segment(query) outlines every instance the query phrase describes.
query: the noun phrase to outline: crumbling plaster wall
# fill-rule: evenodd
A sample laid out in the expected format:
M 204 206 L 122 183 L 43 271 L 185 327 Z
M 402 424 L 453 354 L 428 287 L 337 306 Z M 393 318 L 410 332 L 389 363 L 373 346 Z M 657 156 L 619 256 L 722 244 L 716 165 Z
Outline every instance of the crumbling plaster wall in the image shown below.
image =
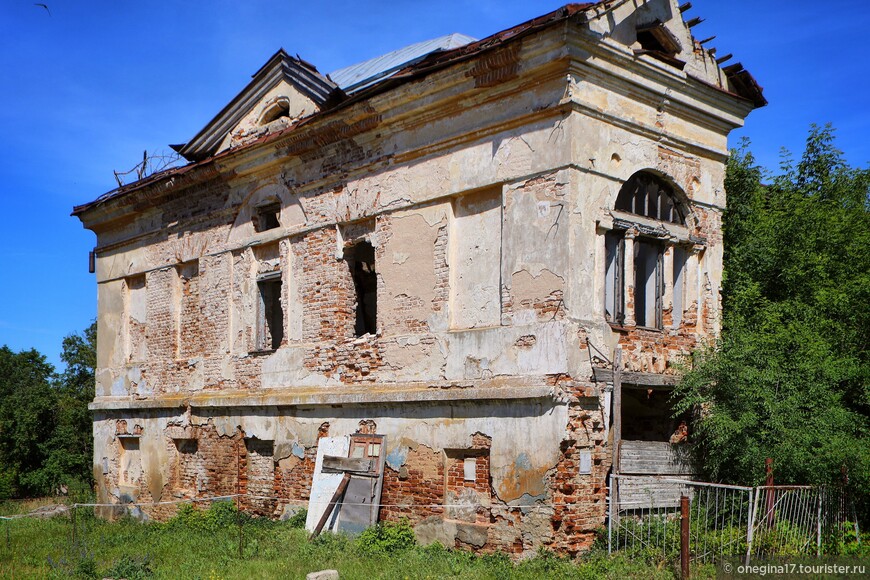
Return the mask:
M 120 219 L 99 233 L 97 272 L 100 296 L 97 398 L 116 410 L 98 410 L 95 421 L 95 473 L 103 499 L 150 501 L 185 493 L 206 496 L 246 489 L 244 437 L 273 442 L 275 503 L 248 506 L 269 516 L 308 498 L 318 438 L 354 434 L 363 420 L 373 421 L 389 443 L 382 518 L 411 517 L 422 540 L 530 555 L 541 544 L 571 554 L 588 547 L 604 516 L 610 453 L 608 444 L 609 394 L 591 382 L 592 345 L 608 353 L 621 344 L 629 370 L 672 373 L 674 361 L 717 330 L 726 122 L 699 122 L 685 95 L 670 95 L 667 82 L 653 83 L 631 70 L 610 77 L 584 69 L 555 70 L 566 54 L 541 35 L 523 41 L 519 54 L 554 69 L 535 84 L 507 76 L 499 99 L 477 90 L 471 64 L 433 75 L 418 85 L 353 106 L 339 129 L 327 125 L 310 136 L 279 141 L 237 161 L 224 159 L 212 179 L 168 196 L 158 208 Z M 621 184 L 642 168 L 665 175 L 691 203 L 688 226 L 677 233 L 698 241 L 687 272 L 687 293 L 681 326 L 662 330 L 614 328 L 603 319 L 604 232 L 613 226 L 613 206 Z M 497 317 L 491 325 L 468 329 L 451 317 L 455 296 L 456 209 L 466 197 L 498 194 L 501 231 L 462 232 L 498 255 Z M 446 454 L 472 448 L 486 455 L 492 496 L 474 509 L 473 521 L 456 521 L 443 507 L 450 470 Z M 342 257 L 345 242 L 368 239 L 375 248 L 378 277 L 378 333 L 353 337 L 353 285 Z M 276 351 L 256 352 L 257 275 L 275 268 L 283 272 L 284 341 Z M 119 486 L 119 419 L 141 429 L 142 478 L 139 486 Z M 132 310 L 127 282 L 144 275 L 149 293 L 144 315 L 148 360 L 133 356 L 127 335 Z M 196 490 L 173 490 L 174 438 L 199 438 Z M 435 102 L 441 89 L 467 94 L 460 105 L 420 119 L 414 115 L 411 94 Z M 185 286 L 179 266 L 198 261 L 196 290 L 200 319 L 184 320 L 196 307 L 180 308 Z M 256 207 L 273 200 L 281 202 L 280 228 L 256 233 L 250 219 Z M 199 328 L 200 356 L 187 356 L 180 324 Z M 588 51 L 579 60 L 607 68 L 606 55 Z M 296 392 L 306 403 L 274 403 Z M 341 395 L 354 402 L 324 406 Z

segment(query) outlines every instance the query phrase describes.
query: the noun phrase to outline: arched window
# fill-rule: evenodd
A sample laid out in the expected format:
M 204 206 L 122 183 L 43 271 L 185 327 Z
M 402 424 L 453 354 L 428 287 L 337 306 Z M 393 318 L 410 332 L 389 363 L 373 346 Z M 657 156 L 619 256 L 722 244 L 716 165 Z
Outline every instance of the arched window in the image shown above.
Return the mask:
M 608 321 L 620 325 L 635 325 L 648 328 L 663 329 L 665 325 L 665 312 L 670 313 L 669 326 L 678 327 L 682 320 L 682 313 L 685 303 L 683 294 L 685 282 L 683 272 L 686 261 L 685 250 L 657 231 L 638 222 L 634 227 L 631 219 L 623 220 L 605 235 L 605 316 Z M 631 176 L 620 189 L 613 209 L 669 224 L 685 225 L 685 210 L 675 194 L 674 187 L 653 172 L 641 171 Z M 666 288 L 670 288 L 669 301 L 665 306 Z M 670 266 L 666 274 L 665 259 L 667 254 Z M 627 236 L 629 230 L 634 232 Z
M 615 205 L 615 209 L 661 221 L 683 225 L 685 224 L 685 215 L 675 196 L 673 187 L 663 179 L 653 173 L 642 171 L 631 176 L 622 187 L 618 195 Z

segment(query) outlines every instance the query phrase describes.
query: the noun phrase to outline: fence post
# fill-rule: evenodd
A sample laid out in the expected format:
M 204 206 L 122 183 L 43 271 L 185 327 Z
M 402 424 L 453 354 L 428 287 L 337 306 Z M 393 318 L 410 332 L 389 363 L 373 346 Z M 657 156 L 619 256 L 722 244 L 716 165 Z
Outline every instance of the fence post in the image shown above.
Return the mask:
M 72 509 L 72 543 L 74 547 L 76 544 L 77 529 L 76 512 L 76 504 L 73 504 Z
M 612 535 L 613 519 L 614 505 L 613 507 L 614 499 L 614 474 L 610 473 L 608 493 L 609 498 L 608 508 L 609 512 L 608 517 L 608 555 L 612 555 Z
M 689 551 L 690 525 L 689 517 L 690 519 L 689 497 L 683 494 L 680 499 L 681 521 L 680 548 L 680 553 L 681 575 L 682 580 L 688 580 L 690 576 L 689 565 Z
M 756 517 L 758 492 L 757 488 L 750 489 L 749 504 L 747 519 L 747 549 L 745 559 L 745 566 L 750 564 L 754 532 L 754 526 Z
M 773 459 L 768 457 L 765 461 L 766 477 L 766 511 L 766 518 L 768 528 L 773 528 L 774 524 L 774 514 L 775 496 L 773 466 Z
M 817 488 L 817 543 L 817 557 L 821 557 L 822 533 L 822 500 L 823 496 L 824 488 Z

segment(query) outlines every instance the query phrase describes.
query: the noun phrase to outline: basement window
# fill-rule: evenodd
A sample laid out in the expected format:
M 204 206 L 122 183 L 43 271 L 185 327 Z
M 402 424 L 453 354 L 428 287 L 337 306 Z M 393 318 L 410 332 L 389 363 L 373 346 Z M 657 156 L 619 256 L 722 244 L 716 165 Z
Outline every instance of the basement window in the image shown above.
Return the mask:
M 259 277 L 257 283 L 259 294 L 259 300 L 257 334 L 257 349 L 261 351 L 278 349 L 283 341 L 284 333 L 284 321 L 283 310 L 281 300 L 282 288 L 281 271 L 276 271 Z
M 362 241 L 345 249 L 344 258 L 348 265 L 355 289 L 356 299 L 355 336 L 359 337 L 368 334 L 377 334 L 377 275 L 375 265 L 375 251 L 372 245 L 367 241 Z
M 279 202 L 273 202 L 260 206 L 258 206 L 252 221 L 256 232 L 262 232 L 280 227 L 279 217 L 281 208 Z

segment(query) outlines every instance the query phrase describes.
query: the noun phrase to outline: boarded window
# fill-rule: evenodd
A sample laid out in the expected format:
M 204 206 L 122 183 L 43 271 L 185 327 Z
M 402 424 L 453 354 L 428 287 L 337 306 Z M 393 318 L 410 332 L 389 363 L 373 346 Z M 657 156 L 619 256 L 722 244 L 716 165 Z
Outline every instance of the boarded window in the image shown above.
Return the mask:
M 453 208 L 454 216 L 450 238 L 450 300 L 451 324 L 452 328 L 474 328 L 500 325 L 501 315 L 501 250 L 502 228 L 502 197 L 500 188 L 464 196 L 455 200 Z
M 610 231 L 605 234 L 606 260 L 605 287 L 605 316 L 608 322 L 623 325 L 625 320 L 624 299 L 624 250 L 625 246 L 623 232 L 617 231 Z
M 344 251 L 344 257 L 349 269 L 354 284 L 356 305 L 355 310 L 355 336 L 359 337 L 368 334 L 377 334 L 377 277 L 374 247 L 367 241 L 362 241 L 348 247 Z
M 128 361 L 143 361 L 147 359 L 146 340 L 146 315 L 147 309 L 146 276 L 142 275 L 128 278 L 126 282 L 128 294 L 127 299 L 128 357 Z
M 635 317 L 637 325 L 655 328 L 662 328 L 663 270 L 662 247 L 659 243 L 636 240 L 634 244 L 635 287 L 634 291 L 635 305 Z
M 673 306 L 672 319 L 674 327 L 679 327 L 682 322 L 682 318 L 685 305 L 684 297 L 685 293 L 685 272 L 688 255 L 686 251 L 678 246 L 673 247 L 674 254 L 673 261 Z
M 283 309 L 281 300 L 282 288 L 281 271 L 276 271 L 259 277 L 257 282 L 259 295 L 257 334 L 257 350 L 274 350 L 280 347 L 284 336 L 284 322 Z

